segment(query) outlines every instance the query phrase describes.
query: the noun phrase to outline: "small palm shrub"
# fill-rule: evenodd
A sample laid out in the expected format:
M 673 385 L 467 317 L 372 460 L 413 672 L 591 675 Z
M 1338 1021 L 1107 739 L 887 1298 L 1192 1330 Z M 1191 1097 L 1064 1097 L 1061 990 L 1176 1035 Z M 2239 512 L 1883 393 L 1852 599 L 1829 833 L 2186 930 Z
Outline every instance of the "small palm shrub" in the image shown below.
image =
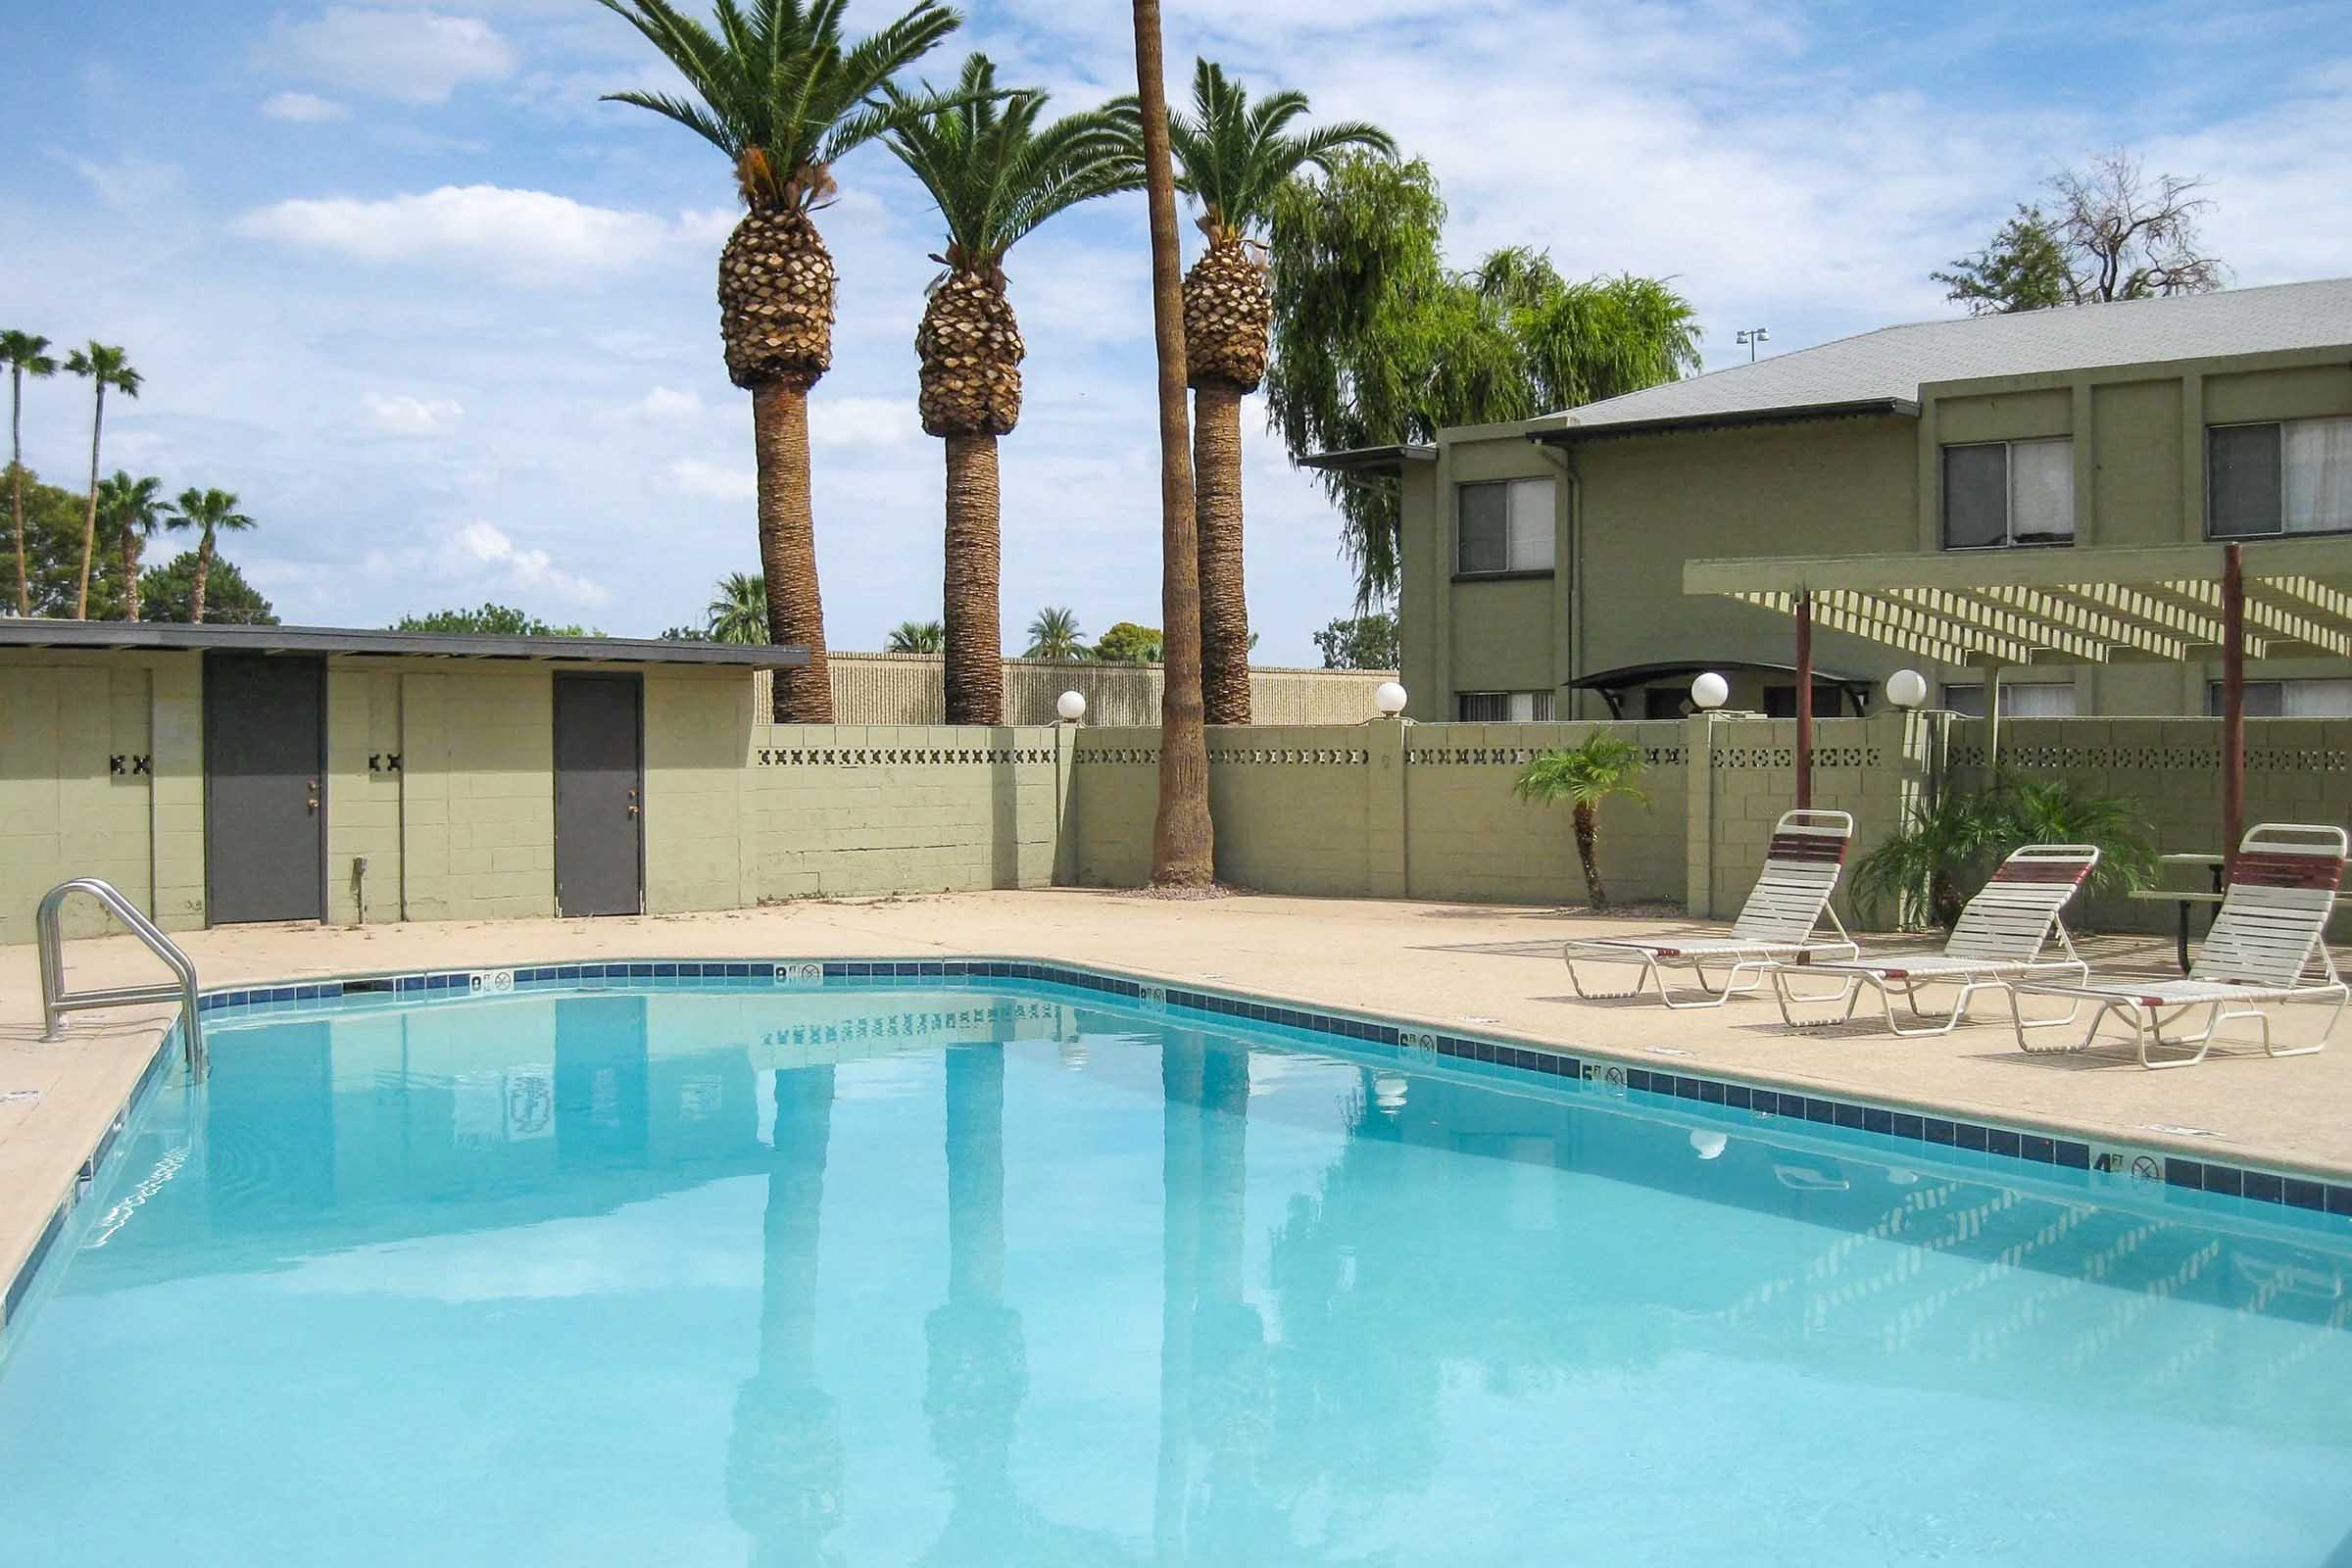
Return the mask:
M 1571 804 L 1577 847 L 1592 907 L 1604 907 L 1608 901 L 1597 858 L 1597 808 L 1607 799 L 1620 795 L 1647 806 L 1647 797 L 1637 782 L 1646 763 L 1642 748 L 1597 729 L 1577 747 L 1542 753 L 1527 765 L 1513 786 L 1518 796 L 1544 804 L 1564 800 Z
M 2153 885 L 2158 869 L 2152 831 L 2129 799 L 2094 794 L 2068 780 L 2030 781 L 2005 770 L 1981 789 L 1943 791 L 1934 803 L 1915 807 L 1906 827 L 1869 853 L 1855 867 L 1856 895 L 1873 917 L 1889 905 L 1898 917 L 1914 912 L 1948 930 L 1956 924 L 1968 898 L 1984 885 L 1996 864 L 2017 849 L 2032 844 L 2085 844 L 2100 850 L 2100 861 L 2087 882 L 2091 891 L 2119 895 Z

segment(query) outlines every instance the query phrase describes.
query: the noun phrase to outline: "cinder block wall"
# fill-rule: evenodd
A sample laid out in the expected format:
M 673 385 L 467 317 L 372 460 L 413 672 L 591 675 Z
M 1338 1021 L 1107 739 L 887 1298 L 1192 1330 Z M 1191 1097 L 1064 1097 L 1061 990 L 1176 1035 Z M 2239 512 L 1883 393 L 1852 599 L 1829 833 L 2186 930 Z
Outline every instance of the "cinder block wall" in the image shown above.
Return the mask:
M 1048 726 L 1055 722 L 1057 698 L 1074 689 L 1087 698 L 1089 723 L 1112 727 L 1156 727 L 1164 679 L 1163 666 L 1004 660 L 1004 714 L 1015 726 Z M 865 725 L 941 725 L 945 715 L 943 660 L 940 656 L 835 652 L 829 655 L 835 710 L 840 721 Z M 1252 719 L 1259 725 L 1321 725 L 1357 723 L 1374 713 L 1372 695 L 1379 683 L 1395 678 L 1395 671 L 1307 669 L 1261 666 L 1250 670 Z M 757 674 L 757 710 L 765 714 L 769 676 Z

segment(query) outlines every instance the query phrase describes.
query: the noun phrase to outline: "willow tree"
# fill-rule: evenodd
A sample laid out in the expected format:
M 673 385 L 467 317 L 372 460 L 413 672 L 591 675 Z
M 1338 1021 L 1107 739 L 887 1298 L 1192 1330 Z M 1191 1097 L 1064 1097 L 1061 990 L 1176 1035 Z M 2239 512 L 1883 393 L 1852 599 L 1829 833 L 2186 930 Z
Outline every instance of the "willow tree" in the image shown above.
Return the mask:
M 1294 459 L 1317 452 L 1433 440 L 1441 427 L 1520 419 L 1631 392 L 1692 372 L 1699 365 L 1697 325 L 1690 305 L 1662 280 L 1627 275 L 1571 281 L 1542 252 L 1504 247 L 1464 272 L 1446 267 L 1441 240 L 1447 211 L 1427 165 L 1349 155 L 1311 184 L 1293 180 L 1276 196 L 1269 220 L 1274 351 L 1267 380 L 1269 414 Z M 1394 599 L 1399 578 L 1398 498 L 1395 482 L 1327 472 L 1322 483 L 1342 517 L 1342 551 L 1356 571 L 1360 610 Z
M 926 433 L 944 438 L 946 466 L 944 609 L 946 722 L 1002 725 L 1004 706 L 1000 592 L 1001 536 L 998 439 L 1015 428 L 1021 409 L 1023 343 L 1007 290 L 1004 260 L 1010 247 L 1051 218 L 1082 202 L 1141 186 L 1135 106 L 1127 100 L 1039 124 L 1048 95 L 1035 89 L 999 93 L 994 66 L 983 53 L 967 58 L 953 95 L 956 107 L 933 115 L 905 114 L 887 144 L 933 197 L 947 231 L 942 276 L 933 286 L 915 338 L 920 364 L 919 413 Z M 906 111 L 909 101 L 890 89 L 892 105 Z
M 835 267 L 810 216 L 835 196 L 834 164 L 890 129 L 902 114 L 927 112 L 935 105 L 888 105 L 881 96 L 893 76 L 956 29 L 960 16 L 935 0 L 924 0 L 877 32 L 852 44 L 841 31 L 846 0 L 715 0 L 715 30 L 663 0 L 598 0 L 631 24 L 682 75 L 696 99 L 644 90 L 605 95 L 661 115 L 698 133 L 729 159 L 746 212 L 720 253 L 718 276 L 721 334 L 730 380 L 752 393 L 760 552 L 771 642 L 806 646 L 808 663 L 776 672 L 775 717 L 786 721 L 830 722 L 833 712 L 810 500 L 808 394 L 829 368 L 836 282 Z
M 1272 304 L 1266 270 L 1250 247 L 1279 192 L 1307 167 L 1328 172 L 1336 158 L 1351 147 L 1393 156 L 1396 147 L 1387 133 L 1365 122 L 1342 122 L 1296 134 L 1290 129 L 1309 109 L 1304 93 L 1282 90 L 1254 101 L 1210 61 L 1198 60 L 1191 116 L 1175 116 L 1169 127 L 1173 152 L 1182 172 L 1181 189 L 1200 208 L 1198 222 L 1209 246 L 1185 278 L 1183 295 L 1187 380 L 1194 390 L 1194 457 L 1206 722 L 1250 723 L 1249 632 L 1245 578 L 1240 407 L 1265 376 Z
M 1193 475 L 1185 397 L 1186 343 L 1173 169 L 1165 96 L 1160 8 L 1156 0 L 1133 0 L 1133 20 L 1152 270 L 1162 519 L 1162 611 L 1165 629 L 1159 760 L 1151 879 L 1155 887 L 1206 887 L 1215 879 L 1201 686 L 1200 605 Z

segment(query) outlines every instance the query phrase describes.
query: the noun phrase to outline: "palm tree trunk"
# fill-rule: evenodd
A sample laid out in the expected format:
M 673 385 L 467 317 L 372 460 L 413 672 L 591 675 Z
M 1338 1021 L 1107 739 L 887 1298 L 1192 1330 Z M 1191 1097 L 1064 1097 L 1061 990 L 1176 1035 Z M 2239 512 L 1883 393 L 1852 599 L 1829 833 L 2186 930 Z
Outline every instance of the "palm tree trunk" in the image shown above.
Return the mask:
M 774 670 L 773 716 L 777 722 L 832 723 L 834 711 L 813 536 L 808 422 L 808 384 L 796 378 L 762 382 L 752 389 L 758 476 L 758 518 L 771 643 L 807 647 L 810 661 L 805 667 Z
M 1240 413 L 1243 393 L 1227 383 L 1205 383 L 1196 389 L 1194 444 L 1197 490 L 1198 565 L 1201 614 L 1202 679 L 1205 721 L 1211 724 L 1250 724 L 1250 637 L 1244 579 L 1244 531 Z
M 141 604 L 139 578 L 140 542 L 136 529 L 126 522 L 121 544 L 121 561 L 124 578 L 124 593 L 126 620 L 134 623 L 140 620 Z
M 1151 243 L 1160 445 L 1163 535 L 1163 685 L 1157 805 L 1154 823 L 1152 881 L 1154 886 L 1200 887 L 1214 882 L 1213 846 L 1200 675 L 1200 634 L 1197 525 L 1187 425 L 1185 346 L 1181 292 L 1181 270 L 1165 98 L 1160 15 L 1158 0 L 1134 0 L 1133 16 Z
M 99 380 L 95 394 L 89 485 L 85 514 L 85 530 L 82 548 L 74 619 L 86 619 L 89 585 L 95 546 L 95 530 L 100 462 L 100 437 L 102 429 L 104 382 Z
M 208 523 L 201 536 L 191 592 L 191 624 L 202 624 L 205 616 L 207 584 L 215 551 L 215 531 Z
M 946 721 L 950 724 L 1003 724 L 1003 674 L 1000 603 L 1000 509 L 998 438 L 989 434 L 952 433 L 945 438 L 947 474 L 944 604 Z
M 27 560 L 23 504 L 22 422 L 22 368 L 12 368 L 12 447 L 11 483 L 18 612 L 21 616 L 30 616 Z
M 1591 906 L 1597 909 L 1605 906 L 1607 898 L 1598 864 L 1596 851 L 1596 812 L 1592 806 L 1580 804 L 1573 808 L 1574 832 Z

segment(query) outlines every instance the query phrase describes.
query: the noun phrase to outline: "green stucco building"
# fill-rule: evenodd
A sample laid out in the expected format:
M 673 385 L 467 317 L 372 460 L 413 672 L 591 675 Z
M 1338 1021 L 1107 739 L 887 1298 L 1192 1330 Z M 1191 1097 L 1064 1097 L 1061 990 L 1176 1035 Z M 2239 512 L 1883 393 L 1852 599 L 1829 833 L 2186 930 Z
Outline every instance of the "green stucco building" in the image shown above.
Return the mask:
M 1692 673 L 1715 668 L 1733 683 L 1732 707 L 1784 714 L 1795 708 L 1788 618 L 1724 599 L 1685 597 L 1682 570 L 1689 560 L 2171 544 L 2352 532 L 2352 278 L 1890 327 L 1518 423 L 1445 429 L 1433 444 L 1326 455 L 1316 466 L 1392 474 L 1401 486 L 1403 672 L 1412 716 L 1428 721 L 1672 716 L 1682 711 Z M 2202 715 L 2219 669 L 2196 662 L 2082 667 L 2038 663 L 2002 681 L 2004 713 Z M 2290 716 L 2352 716 L 2352 661 L 2261 661 L 2248 668 L 2250 711 Z M 1853 711 L 1904 659 L 1885 648 L 1825 631 L 1816 644 L 1819 711 Z M 1984 670 L 1924 670 L 1946 707 L 1982 711 Z

